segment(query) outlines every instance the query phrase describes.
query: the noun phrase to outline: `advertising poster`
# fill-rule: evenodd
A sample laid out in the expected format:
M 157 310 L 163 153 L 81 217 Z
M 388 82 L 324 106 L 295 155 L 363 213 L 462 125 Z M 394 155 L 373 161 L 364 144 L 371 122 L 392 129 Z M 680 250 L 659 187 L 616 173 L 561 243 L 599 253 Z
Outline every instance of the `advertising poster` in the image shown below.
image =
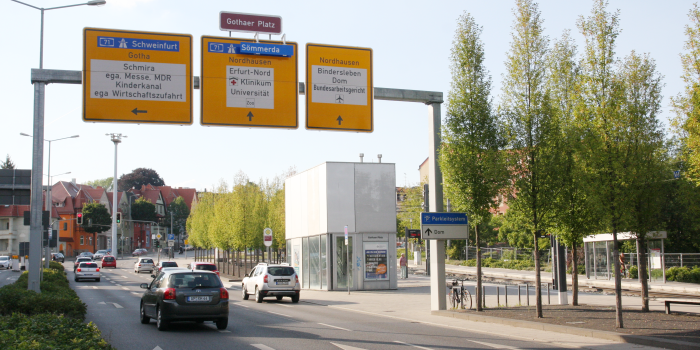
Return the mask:
M 364 245 L 365 267 L 365 280 L 384 280 L 388 279 L 388 242 L 366 242 Z

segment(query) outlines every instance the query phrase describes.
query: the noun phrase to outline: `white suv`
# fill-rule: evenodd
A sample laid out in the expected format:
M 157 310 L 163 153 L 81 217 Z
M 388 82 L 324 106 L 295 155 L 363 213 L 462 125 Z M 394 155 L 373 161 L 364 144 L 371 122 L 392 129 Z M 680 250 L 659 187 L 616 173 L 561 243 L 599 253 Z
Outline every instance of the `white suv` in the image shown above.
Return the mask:
M 275 296 L 278 301 L 285 296 L 291 297 L 293 303 L 298 303 L 300 296 L 300 286 L 298 278 L 294 268 L 285 264 L 277 265 L 269 265 L 265 263 L 260 263 L 242 280 L 242 296 L 244 300 L 248 299 L 250 294 L 254 294 L 256 302 L 261 303 L 264 297 L 271 296 Z
M 9 256 L 0 256 L 0 268 L 8 269 L 12 268 L 12 261 L 11 261 Z

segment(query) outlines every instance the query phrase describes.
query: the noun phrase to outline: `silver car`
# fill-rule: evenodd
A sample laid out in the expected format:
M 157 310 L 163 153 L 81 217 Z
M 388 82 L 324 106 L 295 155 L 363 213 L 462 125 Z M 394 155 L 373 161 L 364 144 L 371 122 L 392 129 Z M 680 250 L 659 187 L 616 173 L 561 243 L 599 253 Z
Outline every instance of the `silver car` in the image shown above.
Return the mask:
M 74 276 L 75 283 L 83 279 L 93 279 L 99 282 L 101 276 L 99 267 L 97 263 L 93 262 L 81 262 L 75 272 L 75 278 Z
M 108 255 L 108 254 L 107 250 L 98 250 L 92 257 L 94 261 L 98 261 L 102 259 L 104 256 Z
M 134 266 L 134 272 L 137 273 L 141 273 L 142 271 L 151 272 L 153 271 L 154 266 L 154 262 L 152 258 L 144 257 L 139 257 L 135 263 Z
M 12 261 L 9 256 L 0 256 L 0 268 L 4 269 L 8 269 L 12 268 Z
M 278 301 L 286 296 L 291 297 L 293 303 L 298 303 L 300 296 L 300 286 L 298 278 L 294 268 L 285 264 L 277 265 L 269 265 L 265 263 L 260 263 L 242 280 L 242 294 L 243 300 L 247 300 L 250 294 L 254 294 L 256 302 L 261 303 L 264 297 L 271 296 L 275 296 Z

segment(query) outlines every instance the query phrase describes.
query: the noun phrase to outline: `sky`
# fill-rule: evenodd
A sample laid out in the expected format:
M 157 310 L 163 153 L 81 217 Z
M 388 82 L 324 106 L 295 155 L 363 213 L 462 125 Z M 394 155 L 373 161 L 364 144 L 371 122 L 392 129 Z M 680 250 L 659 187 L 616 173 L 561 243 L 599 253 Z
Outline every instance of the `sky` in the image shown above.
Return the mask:
M 193 74 L 200 75 L 200 36 L 229 36 L 219 29 L 218 16 L 221 11 L 281 16 L 287 40 L 296 41 L 301 49 L 308 43 L 366 47 L 373 49 L 374 87 L 444 92 L 445 100 L 450 88 L 450 53 L 459 15 L 468 11 L 482 27 L 487 67 L 493 78 L 492 97 L 497 104 L 500 99 L 502 76 L 507 53 L 510 47 L 514 0 L 411 1 L 255 1 L 108 0 L 105 6 L 85 6 L 45 11 L 44 69 L 82 70 L 82 32 L 84 27 L 187 34 L 193 35 Z M 242 171 L 253 181 L 272 178 L 292 168 L 300 172 L 327 161 L 356 162 L 364 152 L 364 162 L 378 162 L 377 155 L 382 153 L 382 163 L 395 163 L 397 187 L 419 183 L 418 167 L 428 156 L 429 108 L 421 103 L 374 101 L 374 133 L 305 130 L 304 126 L 305 98 L 299 95 L 299 128 L 295 130 L 231 127 L 202 127 L 199 122 L 200 92 L 193 91 L 193 124 L 189 126 L 159 124 L 87 123 L 82 121 L 82 89 L 81 85 L 51 84 L 46 87 L 45 118 L 45 139 L 51 140 L 76 135 L 80 137 L 53 142 L 51 152 L 51 174 L 55 175 L 67 172 L 72 174 L 53 177 L 53 182 L 75 178 L 78 183 L 114 176 L 114 146 L 106 133 L 121 133 L 127 137 L 118 147 L 118 176 L 140 167 L 156 169 L 167 185 L 210 190 L 222 180 L 231 184 L 236 173 Z M 0 61 L 5 79 L 1 85 L 0 159 L 8 153 L 18 169 L 31 169 L 32 140 L 19 134 L 33 131 L 33 88 L 30 81 L 30 70 L 39 66 L 40 11 L 8 0 L 0 0 Z M 616 44 L 619 59 L 633 51 L 650 54 L 664 78 L 662 122 L 668 127 L 671 117 L 670 98 L 683 91 L 681 59 L 691 1 L 610 0 L 608 10 L 619 9 L 621 33 Z M 567 28 L 579 44 L 579 54 L 583 49 L 583 38 L 576 27 L 577 18 L 590 15 L 592 1 L 539 1 L 546 34 L 551 39 L 559 38 Z M 29 4 L 45 8 L 76 3 L 71 1 L 25 0 Z M 299 49 L 299 81 L 305 78 L 305 51 Z M 252 38 L 254 34 L 233 32 L 233 38 Z M 45 147 L 44 175 L 47 171 L 48 158 Z

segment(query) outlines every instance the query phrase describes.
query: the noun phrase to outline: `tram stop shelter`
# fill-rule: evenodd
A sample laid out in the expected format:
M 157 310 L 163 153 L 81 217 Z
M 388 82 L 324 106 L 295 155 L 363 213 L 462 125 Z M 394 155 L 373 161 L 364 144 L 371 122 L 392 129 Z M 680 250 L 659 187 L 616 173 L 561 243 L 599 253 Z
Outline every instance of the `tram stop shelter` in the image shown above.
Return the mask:
M 584 239 L 584 249 L 586 277 L 589 279 L 614 279 L 613 245 L 613 235 L 609 233 L 585 236 Z M 663 271 L 663 280 L 665 283 L 664 239 L 667 238 L 667 231 L 651 231 L 646 233 L 647 247 L 647 253 L 648 261 L 646 262 L 650 276 L 652 275 L 651 271 L 659 269 Z M 632 232 L 619 232 L 617 236 L 618 241 L 637 240 L 637 234 Z M 639 258 L 637 253 L 629 254 L 625 262 L 629 266 L 639 266 Z M 636 251 L 640 251 L 638 245 Z
M 354 290 L 397 289 L 396 246 L 395 165 L 390 163 L 326 162 L 289 178 L 285 182 L 285 213 L 287 261 L 297 272 L 302 288 L 321 290 Z M 345 227 L 348 231 L 346 246 Z

